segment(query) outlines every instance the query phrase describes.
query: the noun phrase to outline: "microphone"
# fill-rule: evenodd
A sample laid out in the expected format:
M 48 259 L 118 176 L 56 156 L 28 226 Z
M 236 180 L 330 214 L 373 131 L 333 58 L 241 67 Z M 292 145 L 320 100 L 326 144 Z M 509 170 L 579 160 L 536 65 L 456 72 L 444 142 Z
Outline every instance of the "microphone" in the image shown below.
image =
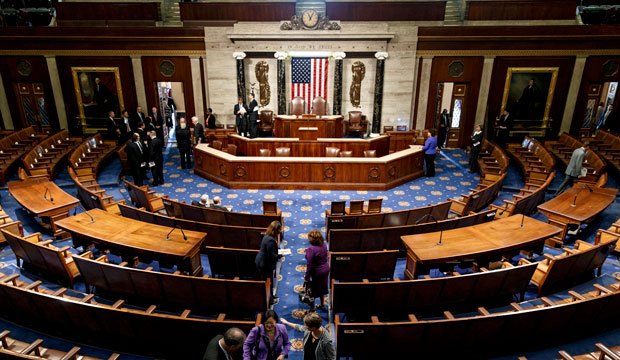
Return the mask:
M 187 240 L 187 238 L 183 230 L 180 225 L 177 224 L 176 223 L 167 235 L 165 239 L 166 241 L 170 241 L 171 240 L 170 235 L 176 228 L 180 229 L 181 232 L 183 236 L 184 241 L 185 240 Z
M 521 224 L 519 228 L 522 229 L 524 228 L 524 222 L 525 214 L 520 206 L 522 204 L 515 203 L 514 208 L 512 215 L 519 214 L 519 213 L 522 214 L 522 219 Z M 504 212 L 508 210 L 508 207 L 509 203 L 506 203 L 506 207 L 497 215 L 500 215 L 501 216 Z
M 52 194 L 48 187 L 46 185 L 45 189 L 46 189 L 44 193 L 43 199 L 45 200 L 54 201 L 53 198 Z M 49 192 L 49 198 L 48 200 L 47 195 Z
M 590 191 L 588 192 L 593 192 L 593 189 L 589 186 L 586 184 L 582 184 L 582 186 L 576 194 L 575 193 L 573 204 L 571 204 L 571 207 L 575 207 L 577 206 L 576 203 L 577 197 L 580 193 L 583 190 L 587 188 Z
M 442 241 L 443 229 L 441 225 L 437 219 L 429 212 L 419 219 L 417 220 L 415 224 L 417 225 L 421 223 L 425 219 L 430 217 L 434 222 L 434 224 L 439 224 L 438 228 L 439 228 L 440 233 L 439 237 L 439 241 L 436 244 L 440 246 L 443 245 Z
M 84 210 L 84 212 L 90 219 L 91 220 L 90 223 L 94 223 L 95 221 L 95 220 L 87 211 L 80 203 L 78 203 L 73 215 L 74 217 L 77 213 L 77 207 L 79 207 Z

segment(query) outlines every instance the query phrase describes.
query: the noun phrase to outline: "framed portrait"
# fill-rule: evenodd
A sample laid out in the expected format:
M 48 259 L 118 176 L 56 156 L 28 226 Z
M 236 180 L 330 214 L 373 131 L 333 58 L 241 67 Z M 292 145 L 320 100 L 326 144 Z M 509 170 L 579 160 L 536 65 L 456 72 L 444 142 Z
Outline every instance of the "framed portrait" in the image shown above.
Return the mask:
M 116 117 L 120 116 L 120 112 L 124 107 L 124 103 L 120 76 L 118 67 L 71 67 L 79 114 L 84 124 L 86 117 L 105 118 L 109 110 L 114 111 Z
M 506 109 L 513 115 L 515 119 L 528 120 L 548 120 L 557 79 L 559 67 L 509 67 L 507 72 L 500 114 Z

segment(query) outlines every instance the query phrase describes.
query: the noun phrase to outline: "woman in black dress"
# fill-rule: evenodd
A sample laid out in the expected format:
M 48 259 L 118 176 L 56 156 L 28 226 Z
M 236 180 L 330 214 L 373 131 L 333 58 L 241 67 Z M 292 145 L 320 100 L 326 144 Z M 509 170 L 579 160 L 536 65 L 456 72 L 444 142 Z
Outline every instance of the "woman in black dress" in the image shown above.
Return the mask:
M 273 294 L 274 274 L 278 260 L 283 256 L 278 254 L 279 243 L 282 225 L 279 221 L 273 221 L 268 227 L 262 240 L 260 250 L 255 259 L 255 264 L 261 276 L 262 280 L 270 279 L 270 298 L 271 296 L 270 305 L 277 304 L 279 298 Z
M 483 137 L 482 129 L 482 125 L 477 125 L 476 129 L 470 138 L 471 142 L 471 148 L 469 166 L 469 172 L 478 172 L 478 156 L 481 149 L 481 145 Z

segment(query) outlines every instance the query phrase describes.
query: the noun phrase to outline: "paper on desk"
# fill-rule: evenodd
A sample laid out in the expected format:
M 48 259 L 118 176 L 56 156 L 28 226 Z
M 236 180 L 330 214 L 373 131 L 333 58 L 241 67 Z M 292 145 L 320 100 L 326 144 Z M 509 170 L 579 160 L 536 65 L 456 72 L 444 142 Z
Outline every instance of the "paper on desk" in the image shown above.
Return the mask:
M 291 254 L 291 250 L 290 248 L 288 249 L 279 249 L 278 252 L 279 255 L 291 255 L 292 253 Z

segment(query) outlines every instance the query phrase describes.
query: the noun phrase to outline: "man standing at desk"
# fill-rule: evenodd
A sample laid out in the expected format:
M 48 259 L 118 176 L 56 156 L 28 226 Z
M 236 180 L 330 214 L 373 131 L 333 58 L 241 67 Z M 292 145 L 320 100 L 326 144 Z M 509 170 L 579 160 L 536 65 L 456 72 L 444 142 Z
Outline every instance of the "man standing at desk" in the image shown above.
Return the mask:
M 253 93 L 250 94 L 249 115 L 250 137 L 251 138 L 256 138 L 258 135 L 258 104 L 254 97 Z
M 243 101 L 243 97 L 238 97 L 238 104 L 235 105 L 233 113 L 236 117 L 235 121 L 237 129 L 237 133 L 241 136 L 248 136 L 246 122 L 246 113 L 249 111 Z
M 586 151 L 588 151 L 590 146 L 590 141 L 585 141 L 582 147 L 575 149 L 573 152 L 568 165 L 565 172 L 565 176 L 564 180 L 559 187 L 555 193 L 554 196 L 561 194 L 568 186 L 572 186 L 574 180 L 585 175 L 582 168 L 582 163 L 584 159 Z

